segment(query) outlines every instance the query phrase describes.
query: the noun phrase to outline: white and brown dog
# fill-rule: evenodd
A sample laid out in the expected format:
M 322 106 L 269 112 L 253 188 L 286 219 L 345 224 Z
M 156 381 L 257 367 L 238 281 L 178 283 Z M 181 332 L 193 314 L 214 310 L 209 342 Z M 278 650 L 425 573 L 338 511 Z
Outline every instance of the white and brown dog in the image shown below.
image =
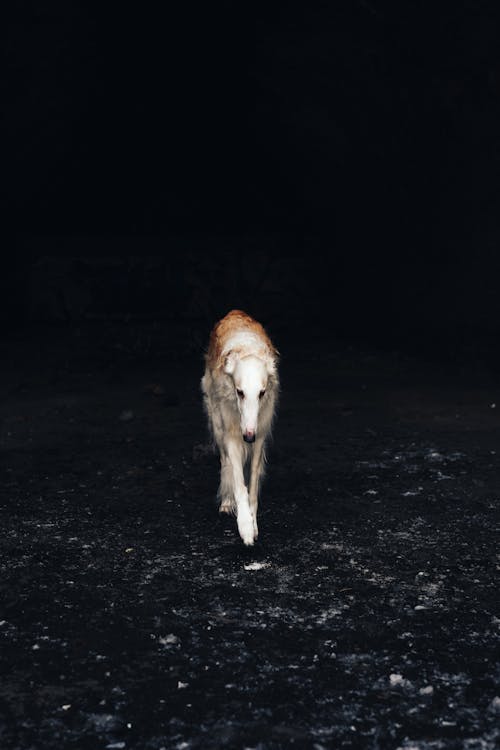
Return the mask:
M 221 469 L 218 497 L 220 501 L 219 512 L 236 513 L 238 530 L 245 545 L 252 545 L 258 535 L 257 516 L 259 485 L 265 467 L 265 443 L 270 434 L 278 397 L 279 381 L 277 369 L 278 353 L 262 325 L 243 311 L 233 309 L 213 327 L 205 357 L 206 366 L 201 385 L 209 426 L 220 455 Z M 249 479 L 248 488 L 245 482 L 245 473 Z

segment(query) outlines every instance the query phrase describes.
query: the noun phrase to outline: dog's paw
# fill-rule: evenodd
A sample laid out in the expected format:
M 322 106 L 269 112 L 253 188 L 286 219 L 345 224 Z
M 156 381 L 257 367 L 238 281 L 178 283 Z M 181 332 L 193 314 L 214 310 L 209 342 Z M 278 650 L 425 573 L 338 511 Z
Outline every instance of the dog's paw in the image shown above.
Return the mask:
M 253 525 L 254 535 L 254 539 L 257 540 L 259 534 L 257 520 L 255 516 L 252 516 Z
M 234 505 L 233 501 L 229 498 L 225 498 L 221 500 L 219 507 L 219 512 L 222 513 L 233 514 L 234 512 Z
M 240 508 L 238 512 L 237 520 L 238 530 L 243 543 L 248 546 L 253 545 L 255 539 L 254 524 L 253 519 L 249 510 L 250 509 Z

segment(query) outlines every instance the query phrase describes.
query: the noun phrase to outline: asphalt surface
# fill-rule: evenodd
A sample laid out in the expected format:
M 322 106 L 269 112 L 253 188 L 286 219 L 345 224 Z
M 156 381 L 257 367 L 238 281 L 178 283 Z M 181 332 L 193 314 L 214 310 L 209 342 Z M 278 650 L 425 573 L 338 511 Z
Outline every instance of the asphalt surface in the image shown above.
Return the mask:
M 258 544 L 247 550 L 238 537 L 235 520 L 218 514 L 215 502 L 219 464 L 209 445 L 200 396 L 201 352 L 173 357 L 166 342 L 157 354 L 147 334 L 42 332 L 18 335 L 5 344 L 2 376 L 0 610 L 0 746 L 3 750 L 240 748 L 249 750 L 365 748 L 376 750 L 493 750 L 500 746 L 499 574 L 500 442 L 500 393 L 493 377 L 465 373 L 394 354 L 341 348 L 300 354 L 282 350 L 282 395 L 261 498 Z

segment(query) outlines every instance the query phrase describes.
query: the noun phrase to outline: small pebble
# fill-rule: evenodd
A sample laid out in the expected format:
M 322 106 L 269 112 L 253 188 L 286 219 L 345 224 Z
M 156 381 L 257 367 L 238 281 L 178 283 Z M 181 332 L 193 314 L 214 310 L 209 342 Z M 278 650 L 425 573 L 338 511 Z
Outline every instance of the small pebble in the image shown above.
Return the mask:
M 391 687 L 411 688 L 412 684 L 409 680 L 403 677 L 403 675 L 396 673 L 392 673 L 389 678 Z
M 159 637 L 158 642 L 162 645 L 174 645 L 178 643 L 179 643 L 179 639 L 176 635 L 172 634 L 169 634 L 163 637 Z
M 433 686 L 429 685 L 421 688 L 420 687 L 419 694 L 422 695 L 431 695 L 435 692 Z
M 500 696 L 495 696 L 492 700 L 488 707 L 491 712 L 498 713 L 500 714 Z

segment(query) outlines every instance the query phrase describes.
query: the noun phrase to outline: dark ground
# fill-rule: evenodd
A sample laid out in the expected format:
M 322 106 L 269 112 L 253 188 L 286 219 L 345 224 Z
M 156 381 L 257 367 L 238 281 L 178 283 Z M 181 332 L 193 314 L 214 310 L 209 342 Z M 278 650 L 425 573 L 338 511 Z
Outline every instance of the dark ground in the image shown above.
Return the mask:
M 0 87 L 5 152 L 0 190 L 4 257 L 0 265 L 1 399 L 0 750 L 252 750 L 365 748 L 371 750 L 495 750 L 500 746 L 500 689 L 498 571 L 500 320 L 500 4 L 489 0 L 434 3 L 370 0 L 311 3 L 160 3 L 146 6 L 52 0 L 6 4 L 1 47 L 6 64 Z M 259 544 L 247 551 L 238 537 L 235 521 L 217 514 L 218 461 L 209 449 L 199 387 L 206 327 L 234 307 L 242 307 L 267 325 L 281 353 L 282 397 L 261 505 Z M 303 349 L 317 323 L 326 332 Z M 10 321 L 27 327 L 12 334 Z
M 215 504 L 218 459 L 209 452 L 199 390 L 203 360 L 195 350 L 176 358 L 162 329 L 133 331 L 96 325 L 95 331 L 65 329 L 19 334 L 4 344 L 2 423 L 1 678 L 0 746 L 5 750 L 228 748 L 275 750 L 286 747 L 433 750 L 492 750 L 500 745 L 498 558 L 500 398 L 496 379 L 389 353 L 339 347 L 323 354 L 320 345 L 300 356 L 282 346 L 282 396 L 261 504 L 259 543 L 249 551 L 242 546 L 233 519 L 218 517 Z

